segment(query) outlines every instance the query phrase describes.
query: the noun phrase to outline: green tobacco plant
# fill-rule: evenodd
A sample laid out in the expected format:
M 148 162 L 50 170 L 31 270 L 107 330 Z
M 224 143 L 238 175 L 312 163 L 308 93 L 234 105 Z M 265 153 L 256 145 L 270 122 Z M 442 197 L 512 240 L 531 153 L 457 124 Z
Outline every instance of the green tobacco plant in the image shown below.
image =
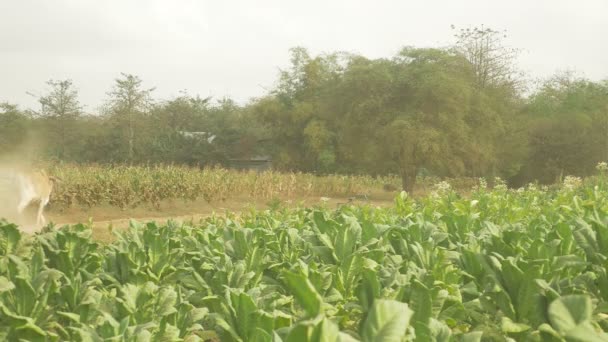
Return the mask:
M 575 188 L 542 189 L 534 185 L 512 191 L 498 183 L 492 191 L 481 187 L 464 198 L 442 184 L 434 195 L 416 200 L 403 193 L 397 196 L 394 208 L 376 208 L 369 206 L 345 206 L 335 210 L 321 207 L 248 212 L 240 216 L 211 217 L 198 223 L 141 224 L 133 221 L 130 228 L 116 233 L 116 241 L 105 245 L 93 241 L 90 226 L 82 225 L 52 229 L 32 237 L 21 234 L 18 227 L 5 222 L 0 225 L 0 340 L 60 341 L 455 341 L 606 341 L 608 328 L 608 189 L 584 181 Z

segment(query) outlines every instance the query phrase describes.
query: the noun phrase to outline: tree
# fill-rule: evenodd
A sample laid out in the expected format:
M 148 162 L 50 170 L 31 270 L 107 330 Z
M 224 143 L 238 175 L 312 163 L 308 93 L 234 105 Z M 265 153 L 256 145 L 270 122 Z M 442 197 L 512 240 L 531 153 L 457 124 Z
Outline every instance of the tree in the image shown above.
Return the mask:
M 600 100 L 597 104 L 597 109 L 592 112 L 592 118 L 595 123 L 594 128 L 594 140 L 598 141 L 596 154 L 598 161 L 608 161 L 608 79 L 605 79 L 603 82 L 595 84 L 595 98 Z
M 41 105 L 41 115 L 52 118 L 67 119 L 71 119 L 79 117 L 82 111 L 82 107 L 79 102 L 78 97 L 78 91 L 74 87 L 72 81 L 68 79 L 60 81 L 50 80 L 47 83 L 51 88 L 50 92 L 45 96 L 41 96 L 38 101 Z
M 525 84 L 522 73 L 517 70 L 516 61 L 519 51 L 508 47 L 503 43 L 507 33 L 482 26 L 473 28 L 459 29 L 455 35 L 456 41 L 453 50 L 463 55 L 472 66 L 475 77 L 475 86 L 471 101 L 472 108 L 467 118 L 471 128 L 477 132 L 470 137 L 468 152 L 469 156 L 466 167 L 468 175 L 476 177 L 483 176 L 489 177 L 491 181 L 499 174 L 504 177 L 508 178 L 520 171 L 522 158 L 525 154 L 525 128 L 521 124 L 523 120 L 518 115 L 523 102 L 521 95 Z
M 338 94 L 343 94 L 341 100 L 344 113 L 340 120 L 338 136 L 341 159 L 354 164 L 361 171 L 374 174 L 398 173 L 401 177 L 403 190 L 413 192 L 417 174 L 422 167 L 443 175 L 461 175 L 465 173 L 464 162 L 470 147 L 467 143 L 471 134 L 470 124 L 465 120 L 470 111 L 470 101 L 474 84 L 474 78 L 469 63 L 457 52 L 439 49 L 424 49 L 406 48 L 393 60 L 370 60 L 363 58 L 353 58 L 344 73 Z
M 384 129 L 394 116 L 398 105 L 395 101 L 401 90 L 396 88 L 397 66 L 393 61 L 383 59 L 377 60 L 372 60 L 359 56 L 351 58 L 336 90 L 327 97 L 335 103 L 327 112 L 340 113 L 333 119 L 336 129 L 337 163 L 341 165 L 340 171 L 351 171 L 355 173 L 385 174 L 396 171 L 392 157 L 386 155 Z
M 335 54 L 312 57 L 304 48 L 295 48 L 290 50 L 292 55 L 291 61 L 293 65 L 287 70 L 281 71 L 277 87 L 271 92 L 270 96 L 260 99 L 254 103 L 254 111 L 270 134 L 274 149 L 271 151 L 274 157 L 274 165 L 285 170 L 315 171 L 319 170 L 330 171 L 335 162 L 335 144 L 333 123 L 337 114 L 331 107 L 334 101 L 329 96 L 339 81 L 342 71 L 341 54 Z
M 211 97 L 203 98 L 199 96 L 191 96 L 183 91 L 182 94 L 170 100 L 155 106 L 151 114 L 155 125 L 159 130 L 186 131 L 209 131 L 207 124 Z
M 401 176 L 403 189 L 413 191 L 418 171 L 423 168 L 433 170 L 436 174 L 454 176 L 486 173 L 497 160 L 496 143 L 498 134 L 504 131 L 501 116 L 509 113 L 513 99 L 502 99 L 505 88 L 496 86 L 479 89 L 474 67 L 460 51 L 453 49 L 424 49 L 406 48 L 396 58 L 371 60 L 357 55 L 334 54 L 323 56 L 310 56 L 303 48 L 292 51 L 292 68 L 281 73 L 279 84 L 273 95 L 257 101 L 256 106 L 258 116 L 269 126 L 275 147 L 275 160 L 280 167 L 305 171 L 380 174 L 397 173 Z
M 16 150 L 23 146 L 28 136 L 29 124 L 29 119 L 25 113 L 19 110 L 18 106 L 4 102 L 0 104 L 0 153 L 4 158 L 7 153 L 16 153 Z
M 521 177 L 525 179 L 538 179 L 543 182 L 559 181 L 561 177 L 569 174 L 581 176 L 585 176 L 595 172 L 595 165 L 606 157 L 608 134 L 608 86 L 606 82 L 598 83 L 567 73 L 557 75 L 546 81 L 538 92 L 532 96 L 526 110 L 529 122 L 529 141 L 528 148 L 529 152 L 526 162 L 526 169 Z
M 142 80 L 137 76 L 129 74 L 121 73 L 122 78 L 115 79 L 115 83 L 113 89 L 108 93 L 109 99 L 107 104 L 110 117 L 114 120 L 123 134 L 122 135 L 127 144 L 127 155 L 126 159 L 133 162 L 135 155 L 135 132 L 138 121 L 149 111 L 151 103 L 150 93 L 156 88 L 142 89 Z
M 209 121 L 208 126 L 217 137 L 214 141 L 214 145 L 218 148 L 219 152 L 227 158 L 249 158 L 257 155 L 266 153 L 264 141 L 268 140 L 268 135 L 267 131 L 254 112 L 249 106 L 240 106 L 229 98 L 225 98 L 218 101 L 217 105 L 210 107 L 208 117 Z
M 404 49 L 400 54 L 396 89 L 402 94 L 396 98 L 397 108 L 387 126 L 385 144 L 398 164 L 398 169 L 401 176 L 404 190 L 412 192 L 418 170 L 422 167 L 443 175 L 458 176 L 466 173 L 465 165 L 471 133 L 471 127 L 466 118 L 471 109 L 471 97 L 474 85 L 470 64 L 459 54 L 439 49 Z
M 506 86 L 512 88 L 516 88 L 522 85 L 522 81 L 518 76 L 522 75 L 516 70 L 515 61 L 518 55 L 518 50 L 506 47 L 503 43 L 503 39 L 506 38 L 506 33 L 481 26 L 481 28 L 476 27 L 461 29 L 454 35 L 457 40 L 455 50 L 461 53 L 472 64 L 475 75 L 475 84 L 479 88 Z M 457 29 L 452 24 L 452 29 Z
M 78 133 L 74 130 L 76 120 L 82 115 L 82 107 L 78 99 L 78 92 L 73 85 L 72 81 L 68 79 L 59 81 L 50 80 L 46 83 L 52 89 L 45 95 L 38 98 L 41 108 L 39 114 L 49 122 L 52 131 L 50 145 L 54 146 L 58 145 L 57 153 L 57 157 L 62 159 L 67 157 L 66 152 L 67 146 L 74 141 L 73 137 Z

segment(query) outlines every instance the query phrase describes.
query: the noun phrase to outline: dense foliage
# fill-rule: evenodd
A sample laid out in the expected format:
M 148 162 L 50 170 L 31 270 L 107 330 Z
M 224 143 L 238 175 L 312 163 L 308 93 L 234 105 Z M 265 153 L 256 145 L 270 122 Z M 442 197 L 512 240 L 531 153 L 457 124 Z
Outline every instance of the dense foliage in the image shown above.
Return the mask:
M 92 241 L 90 228 L 81 225 L 52 230 L 30 237 L 22 235 L 15 226 L 2 222 L 0 233 L 0 338 L 4 340 L 26 339 L 32 341 L 57 340 L 84 341 L 193 341 L 209 339 L 236 341 L 606 341 L 608 328 L 608 183 L 605 176 L 584 181 L 569 176 L 559 189 L 549 190 L 533 186 L 511 191 L 500 183 L 490 192 L 482 184 L 466 199 L 442 183 L 430 197 L 416 201 L 404 194 L 397 197 L 393 209 L 350 206 L 334 211 L 322 208 L 253 212 L 242 217 L 210 218 L 196 224 L 158 226 L 134 224 L 130 229 L 118 233 L 117 241 L 105 246 Z M 603 163 L 597 169 L 606 172 Z
M 75 162 L 117 162 L 140 163 L 155 162 L 227 166 L 230 158 L 247 158 L 258 155 L 272 155 L 274 168 L 284 171 L 376 175 L 399 174 L 404 189 L 411 191 L 421 173 L 444 177 L 501 177 L 516 186 L 535 180 L 545 183 L 557 182 L 565 175 L 589 176 L 597 162 L 608 159 L 608 82 L 593 81 L 570 74 L 558 74 L 535 87 L 515 67 L 516 51 L 503 46 L 503 34 L 489 29 L 466 29 L 457 32 L 454 45 L 444 48 L 405 48 L 390 58 L 371 59 L 359 55 L 337 52 L 314 56 L 302 48 L 291 49 L 291 65 L 280 73 L 276 84 L 266 95 L 240 106 L 228 98 L 217 101 L 184 93 L 166 101 L 155 99 L 153 89 L 145 87 L 137 76 L 122 73 L 112 86 L 103 107 L 95 113 L 85 113 L 78 99 L 77 88 L 69 81 L 50 81 L 48 91 L 39 98 L 40 110 L 22 110 L 11 104 L 0 104 L 0 162 L 8 150 L 20 160 L 37 151 L 40 157 Z M 195 137 L 185 136 L 182 132 L 207 132 Z

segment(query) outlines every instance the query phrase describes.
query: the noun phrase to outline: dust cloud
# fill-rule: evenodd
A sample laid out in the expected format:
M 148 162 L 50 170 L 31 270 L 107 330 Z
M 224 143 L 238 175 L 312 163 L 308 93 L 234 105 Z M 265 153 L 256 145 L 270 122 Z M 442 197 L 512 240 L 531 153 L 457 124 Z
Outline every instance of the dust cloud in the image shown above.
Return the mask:
M 27 172 L 33 169 L 40 154 L 41 142 L 35 138 L 34 134 L 29 133 L 22 144 L 13 149 L 0 151 L 0 218 L 18 225 L 20 230 L 25 232 L 32 233 L 43 227 L 35 227 L 35 206 L 30 205 L 21 215 L 18 214 L 17 207 L 20 199 L 16 177 L 16 172 L 23 171 Z

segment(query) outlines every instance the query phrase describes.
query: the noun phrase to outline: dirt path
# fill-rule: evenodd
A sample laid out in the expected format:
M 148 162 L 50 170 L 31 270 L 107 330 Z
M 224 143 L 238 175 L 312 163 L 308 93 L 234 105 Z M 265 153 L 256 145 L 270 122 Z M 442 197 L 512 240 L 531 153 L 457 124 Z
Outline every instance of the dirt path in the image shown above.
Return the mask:
M 262 200 L 253 200 L 249 198 L 237 198 L 218 203 L 208 203 L 202 200 L 193 202 L 171 201 L 162 203 L 160 210 L 149 207 L 142 207 L 124 210 L 109 206 L 102 206 L 91 208 L 71 208 L 61 211 L 51 207 L 45 215 L 48 221 L 58 226 L 92 222 L 93 226 L 93 235 L 96 240 L 104 242 L 112 241 L 114 237 L 112 231 L 114 229 L 123 229 L 129 226 L 131 219 L 142 223 L 154 221 L 159 224 L 163 224 L 170 220 L 181 222 L 197 222 L 214 214 L 222 215 L 228 212 L 244 212 L 251 209 L 262 210 L 268 209 L 272 203 Z M 301 206 L 307 207 L 323 203 L 330 208 L 334 208 L 349 201 L 349 198 L 330 198 L 324 201 L 319 197 L 311 197 L 302 199 L 283 199 L 281 205 L 290 207 Z M 391 206 L 393 202 L 393 195 L 389 193 L 380 193 L 371 196 L 367 199 L 355 199 L 353 203 L 366 204 L 384 207 Z

